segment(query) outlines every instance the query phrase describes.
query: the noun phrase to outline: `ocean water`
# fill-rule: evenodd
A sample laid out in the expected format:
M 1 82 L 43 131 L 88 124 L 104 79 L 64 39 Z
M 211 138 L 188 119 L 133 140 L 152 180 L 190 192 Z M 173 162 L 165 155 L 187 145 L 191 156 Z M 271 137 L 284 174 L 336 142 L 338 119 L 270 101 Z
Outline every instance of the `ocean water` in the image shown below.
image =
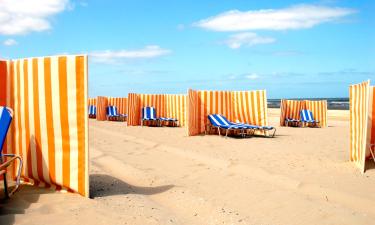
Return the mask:
M 303 99 L 306 100 L 327 100 L 328 105 L 328 109 L 349 110 L 349 98 L 311 98 L 309 99 Z M 271 108 L 280 108 L 280 105 L 281 99 L 268 99 L 268 107 Z M 301 100 L 299 99 L 292 99 L 295 100 Z

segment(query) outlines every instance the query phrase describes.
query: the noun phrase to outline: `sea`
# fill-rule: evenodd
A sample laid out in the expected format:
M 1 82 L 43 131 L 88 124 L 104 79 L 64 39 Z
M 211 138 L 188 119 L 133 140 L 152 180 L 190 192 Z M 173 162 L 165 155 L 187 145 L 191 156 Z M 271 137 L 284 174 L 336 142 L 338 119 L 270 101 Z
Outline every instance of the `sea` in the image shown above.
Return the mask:
M 302 100 L 327 100 L 328 105 L 328 109 L 343 110 L 348 110 L 349 108 L 349 98 L 306 98 Z M 280 105 L 281 99 L 268 99 L 268 107 L 271 108 L 280 108 Z M 289 99 L 292 100 L 301 100 L 303 99 L 299 99 L 295 98 L 297 99 Z

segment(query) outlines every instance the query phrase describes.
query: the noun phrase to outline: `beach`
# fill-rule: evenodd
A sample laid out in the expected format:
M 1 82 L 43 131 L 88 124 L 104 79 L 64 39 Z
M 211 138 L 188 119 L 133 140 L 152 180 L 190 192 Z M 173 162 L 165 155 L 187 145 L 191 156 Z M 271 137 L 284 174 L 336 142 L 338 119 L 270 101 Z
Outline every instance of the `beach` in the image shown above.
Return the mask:
M 81 224 L 249 224 L 268 224 L 272 225 L 295 224 L 374 224 L 375 210 L 372 206 L 375 201 L 375 194 L 372 190 L 375 185 L 375 169 L 370 169 L 362 175 L 349 160 L 349 110 L 328 110 L 328 128 L 295 128 L 279 126 L 280 109 L 268 109 L 269 125 L 275 126 L 277 130 L 275 138 L 252 137 L 243 139 L 210 135 L 188 137 L 186 128 L 154 127 L 128 127 L 121 122 L 89 120 L 90 178 L 90 199 L 82 197 L 77 194 L 55 192 L 47 189 L 24 186 L 7 202 L 0 204 L 0 225 L 20 224 Z

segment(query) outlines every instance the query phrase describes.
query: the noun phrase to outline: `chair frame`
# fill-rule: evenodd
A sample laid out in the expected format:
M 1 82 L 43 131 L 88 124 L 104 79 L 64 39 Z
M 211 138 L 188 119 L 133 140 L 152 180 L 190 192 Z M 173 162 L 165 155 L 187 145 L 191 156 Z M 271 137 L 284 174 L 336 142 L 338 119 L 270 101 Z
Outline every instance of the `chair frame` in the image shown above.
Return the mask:
M 2 153 L 3 149 L 3 146 L 0 146 L 0 175 L 3 175 L 4 188 L 4 192 L 5 196 L 6 199 L 13 195 L 18 189 L 20 185 L 20 179 L 23 162 L 22 158 L 19 156 L 15 154 L 4 154 Z M 16 184 L 14 188 L 10 190 L 9 189 L 7 179 L 7 169 L 11 164 L 12 163 L 16 161 L 17 159 L 19 162 L 19 164 L 17 173 L 16 178 Z M 13 112 L 10 108 L 4 107 L 4 110 L 7 110 L 9 113 L 12 121 L 13 116 Z M 10 123 L 9 125 L 6 129 L 6 133 L 9 131 Z M 5 160 L 6 158 L 10 158 L 9 160 Z

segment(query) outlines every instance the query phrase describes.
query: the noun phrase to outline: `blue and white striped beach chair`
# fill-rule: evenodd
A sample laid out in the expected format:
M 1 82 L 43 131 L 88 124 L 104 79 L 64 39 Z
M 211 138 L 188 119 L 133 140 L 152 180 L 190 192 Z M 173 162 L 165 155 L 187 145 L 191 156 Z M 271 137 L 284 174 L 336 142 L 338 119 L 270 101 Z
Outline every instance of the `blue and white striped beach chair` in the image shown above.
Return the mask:
M 217 128 L 219 135 L 221 135 L 220 129 L 222 129 L 226 130 L 226 132 L 225 136 L 227 136 L 229 131 L 232 130 L 237 130 L 241 131 L 241 135 L 244 136 L 244 131 L 247 129 L 252 129 L 250 125 L 242 124 L 236 124 L 231 122 L 227 120 L 227 118 L 222 115 L 218 114 L 212 114 L 207 116 L 209 117 L 208 118 L 213 127 Z
M 305 124 L 311 124 L 315 126 L 319 126 L 318 125 L 320 122 L 314 119 L 312 111 L 308 110 L 301 110 L 300 113 L 301 117 L 301 121 L 300 121 L 302 126 L 305 126 Z
M 8 198 L 17 190 L 20 184 L 20 177 L 22 166 L 22 160 L 20 156 L 13 154 L 3 154 L 3 147 L 12 119 L 12 113 L 11 109 L 4 107 L 0 107 L 0 175 L 3 175 L 4 189 L 5 197 Z M 8 190 L 7 177 L 6 175 L 7 171 L 7 167 L 9 167 L 11 163 L 15 162 L 15 160 L 19 160 L 18 173 L 17 171 L 16 183 L 15 187 L 10 191 Z
M 89 105 L 88 110 L 89 119 L 90 118 L 96 118 L 96 106 L 92 105 Z
M 149 106 L 142 108 L 142 117 L 141 124 L 143 127 L 144 121 L 156 121 L 157 124 L 159 119 L 159 118 L 156 117 L 156 111 L 154 107 L 150 107 Z
M 116 106 L 108 106 L 107 109 L 107 119 L 109 120 L 113 119 L 115 120 L 119 120 L 124 121 L 122 120 L 128 116 L 125 114 L 119 114 Z
M 161 126 L 165 123 L 171 123 L 176 126 L 178 126 L 178 119 L 172 118 L 161 117 L 159 118 L 160 126 Z

